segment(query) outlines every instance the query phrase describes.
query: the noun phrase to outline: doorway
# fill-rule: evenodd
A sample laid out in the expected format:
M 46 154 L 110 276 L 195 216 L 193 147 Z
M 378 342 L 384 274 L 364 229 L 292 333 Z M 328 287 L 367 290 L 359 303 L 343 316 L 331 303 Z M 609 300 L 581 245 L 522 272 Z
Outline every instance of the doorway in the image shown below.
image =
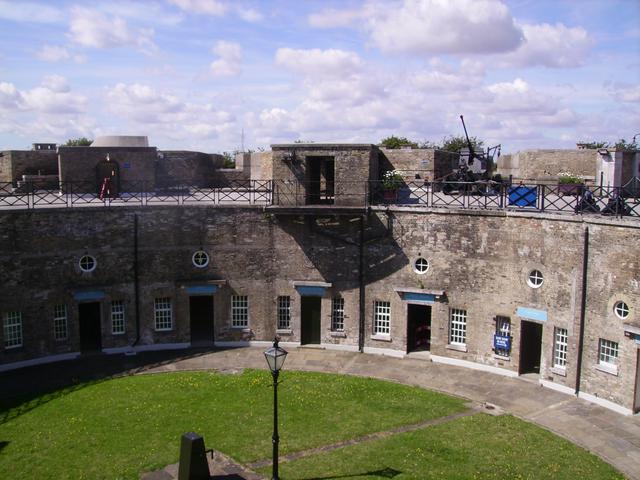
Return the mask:
M 301 299 L 301 344 L 320 344 L 321 336 L 321 297 L 302 296 Z
M 430 351 L 431 331 L 431 306 L 416 304 L 407 304 L 407 353 L 418 351 Z
M 633 409 L 634 413 L 640 412 L 640 349 L 637 350 L 636 369 L 636 374 L 634 394 L 634 404 Z
M 213 343 L 214 339 L 214 304 L 212 296 L 189 296 L 189 303 L 191 340 L 191 345 L 209 345 Z
M 102 160 L 96 164 L 96 179 L 98 195 L 102 198 L 115 198 L 119 195 L 120 187 L 120 175 L 118 162 L 108 159 L 106 160 Z
M 92 302 L 90 303 L 82 303 L 78 305 L 79 311 L 79 322 L 80 344 L 80 349 L 81 353 L 101 352 L 101 313 L 100 302 Z
M 542 324 L 528 321 L 521 321 L 520 351 L 520 355 L 519 374 L 535 373 L 540 374 L 540 366 L 542 342 Z
M 334 157 L 307 157 L 306 168 L 307 192 L 306 204 L 333 204 L 334 200 L 334 186 L 335 166 Z

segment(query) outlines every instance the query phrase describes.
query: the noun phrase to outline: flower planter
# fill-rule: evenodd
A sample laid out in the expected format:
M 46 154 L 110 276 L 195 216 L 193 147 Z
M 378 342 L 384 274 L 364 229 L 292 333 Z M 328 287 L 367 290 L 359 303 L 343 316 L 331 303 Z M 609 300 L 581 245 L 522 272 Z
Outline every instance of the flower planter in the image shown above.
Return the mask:
M 396 190 L 383 190 L 383 199 L 387 202 L 393 202 L 397 201 L 398 195 L 398 191 Z
M 583 184 L 576 184 L 570 183 L 572 184 L 558 184 L 558 194 L 561 196 L 569 195 L 570 196 L 576 196 L 582 193 Z

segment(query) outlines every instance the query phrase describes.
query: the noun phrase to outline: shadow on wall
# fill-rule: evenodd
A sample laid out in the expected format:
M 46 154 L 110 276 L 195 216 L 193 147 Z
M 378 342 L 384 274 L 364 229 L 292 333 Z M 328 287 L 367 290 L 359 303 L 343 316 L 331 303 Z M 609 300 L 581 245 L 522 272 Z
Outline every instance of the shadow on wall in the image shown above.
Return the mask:
M 279 227 L 291 237 L 301 248 L 306 258 L 305 263 L 307 268 L 313 267 L 319 272 L 324 281 L 340 284 L 341 288 L 351 289 L 359 286 L 359 268 L 361 225 L 361 218 L 364 219 L 363 243 L 365 284 L 383 279 L 408 265 L 409 260 L 398 243 L 393 238 L 393 223 L 387 213 L 377 214 L 370 213 L 362 216 L 276 216 Z

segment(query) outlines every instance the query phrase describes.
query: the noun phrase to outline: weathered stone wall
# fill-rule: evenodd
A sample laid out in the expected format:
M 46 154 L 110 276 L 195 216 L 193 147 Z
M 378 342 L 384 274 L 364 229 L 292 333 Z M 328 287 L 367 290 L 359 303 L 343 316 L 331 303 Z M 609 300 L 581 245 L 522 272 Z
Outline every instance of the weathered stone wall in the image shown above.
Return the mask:
M 156 170 L 156 177 L 159 185 L 167 185 L 179 183 L 204 187 L 212 184 L 215 177 L 215 169 L 222 168 L 224 161 L 224 156 L 217 154 L 211 154 L 189 151 L 163 151 L 159 153 Z
M 457 166 L 459 155 L 454 153 L 440 150 L 428 149 L 392 149 L 380 148 L 381 160 L 380 162 L 382 170 L 400 170 L 406 181 L 413 181 L 421 179 L 425 181 L 431 181 L 442 178 L 450 173 Z
M 497 162 L 497 173 L 505 177 L 512 175 L 514 179 L 537 180 L 552 181 L 557 179 L 559 172 L 569 172 L 583 177 L 587 180 L 595 180 L 597 170 L 597 151 L 581 149 L 571 150 L 549 149 L 523 151 L 501 156 Z
M 65 182 L 96 182 L 96 165 L 105 159 L 108 153 L 111 161 L 119 163 L 120 182 L 143 182 L 151 188 L 155 185 L 156 173 L 157 151 L 155 147 L 58 147 L 60 181 Z
M 134 304 L 134 221 L 138 217 L 141 344 L 190 342 L 188 284 L 217 280 L 222 283 L 214 298 L 215 341 L 270 340 L 276 333 L 278 295 L 289 295 L 292 301 L 291 332 L 278 332 L 285 341 L 301 342 L 301 299 L 293 282 L 311 281 L 331 283 L 322 299 L 321 342 L 353 349 L 358 347 L 360 217 L 317 217 L 265 213 L 259 208 L 197 206 L 7 212 L 0 215 L 0 270 L 4 276 L 0 296 L 0 316 L 15 310 L 23 312 L 24 347 L 0 352 L 0 364 L 79 349 L 78 306 L 72 295 L 85 289 L 102 290 L 102 348 L 126 347 L 135 341 Z M 640 236 L 637 221 L 494 212 L 418 211 L 407 208 L 379 209 L 364 217 L 365 349 L 403 355 L 407 348 L 407 302 L 397 290 L 444 292 L 431 306 L 431 355 L 518 373 L 520 364 L 520 335 L 524 318 L 517 313 L 520 307 L 544 312 L 540 378 L 570 390 L 575 387 L 582 290 L 583 241 L 586 227 L 589 231 L 587 307 L 581 390 L 632 409 L 637 349 L 634 339 L 625 337 L 623 322 L 613 314 L 613 305 L 622 299 L 632 308 L 627 323 L 640 325 L 637 302 L 640 297 L 640 264 L 635 253 Z M 513 343 L 510 357 L 495 356 L 492 345 L 497 315 L 511 318 Z M 154 330 L 153 300 L 161 295 L 173 298 L 175 329 L 164 333 Z M 597 368 L 599 337 L 618 342 L 620 349 L 617 376 Z M 467 311 L 467 344 L 453 349 L 448 342 L 450 312 L 453 308 Z M 568 329 L 568 363 L 564 372 L 553 368 L 553 338 L 555 326 Z M 378 300 L 391 303 L 391 333 L 385 338 L 373 336 L 374 301 Z M 233 294 L 249 295 L 249 329 L 231 327 L 230 300 Z M 56 303 L 66 303 L 69 312 L 70 338 L 62 342 L 53 341 L 52 312 Z M 112 299 L 126 302 L 127 334 L 111 335 L 109 306 Z M 331 301 L 335 295 L 345 299 L 345 332 L 331 332 Z M 81 273 L 77 262 L 84 253 L 94 255 L 99 265 L 93 273 Z M 209 253 L 211 261 L 206 268 L 196 268 L 190 258 L 200 248 Z M 526 283 L 530 271 L 539 270 L 545 276 L 543 285 L 536 289 Z M 431 268 L 422 276 L 413 270 L 417 257 L 428 259 Z
M 14 182 L 22 179 L 22 175 L 27 174 L 37 174 L 50 175 L 57 174 L 58 170 L 57 161 L 57 155 L 56 151 L 42 150 L 37 151 L 33 150 L 26 150 L 22 151 L 14 150 L 0 152 L 0 182 Z
M 304 205 L 306 201 L 306 187 L 309 181 L 307 167 L 307 162 L 314 157 L 333 157 L 335 161 L 335 206 L 358 206 L 365 205 L 368 189 L 368 181 L 373 181 L 378 179 L 379 172 L 377 147 L 366 144 L 350 144 L 346 145 L 332 144 L 287 144 L 285 145 L 272 145 L 273 178 L 276 183 L 276 202 L 280 205 Z
M 251 171 L 250 176 L 252 180 L 269 180 L 273 179 L 273 160 L 271 151 L 266 151 L 264 152 L 255 152 L 251 153 L 250 158 Z

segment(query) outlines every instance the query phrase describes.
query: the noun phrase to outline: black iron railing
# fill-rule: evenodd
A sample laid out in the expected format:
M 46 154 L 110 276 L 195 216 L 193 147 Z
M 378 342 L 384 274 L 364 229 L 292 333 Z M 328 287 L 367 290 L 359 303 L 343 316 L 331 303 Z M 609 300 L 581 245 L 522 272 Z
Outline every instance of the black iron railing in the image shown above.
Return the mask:
M 510 184 L 487 181 L 473 182 L 406 182 L 394 190 L 384 190 L 382 182 L 319 182 L 315 183 L 283 180 L 263 180 L 239 181 L 210 186 L 197 186 L 184 182 L 170 182 L 157 187 L 145 182 L 123 182 L 101 195 L 95 181 L 61 182 L 55 188 L 22 182 L 18 188 L 15 183 L 0 183 L 0 211 L 20 209 L 70 208 L 163 205 L 182 205 L 205 204 L 219 206 L 237 205 L 298 207 L 322 205 L 340 207 L 368 207 L 374 205 L 389 205 L 452 209 L 501 210 L 640 217 L 640 179 L 634 179 L 623 187 L 588 187 L 572 185 L 528 184 Z

